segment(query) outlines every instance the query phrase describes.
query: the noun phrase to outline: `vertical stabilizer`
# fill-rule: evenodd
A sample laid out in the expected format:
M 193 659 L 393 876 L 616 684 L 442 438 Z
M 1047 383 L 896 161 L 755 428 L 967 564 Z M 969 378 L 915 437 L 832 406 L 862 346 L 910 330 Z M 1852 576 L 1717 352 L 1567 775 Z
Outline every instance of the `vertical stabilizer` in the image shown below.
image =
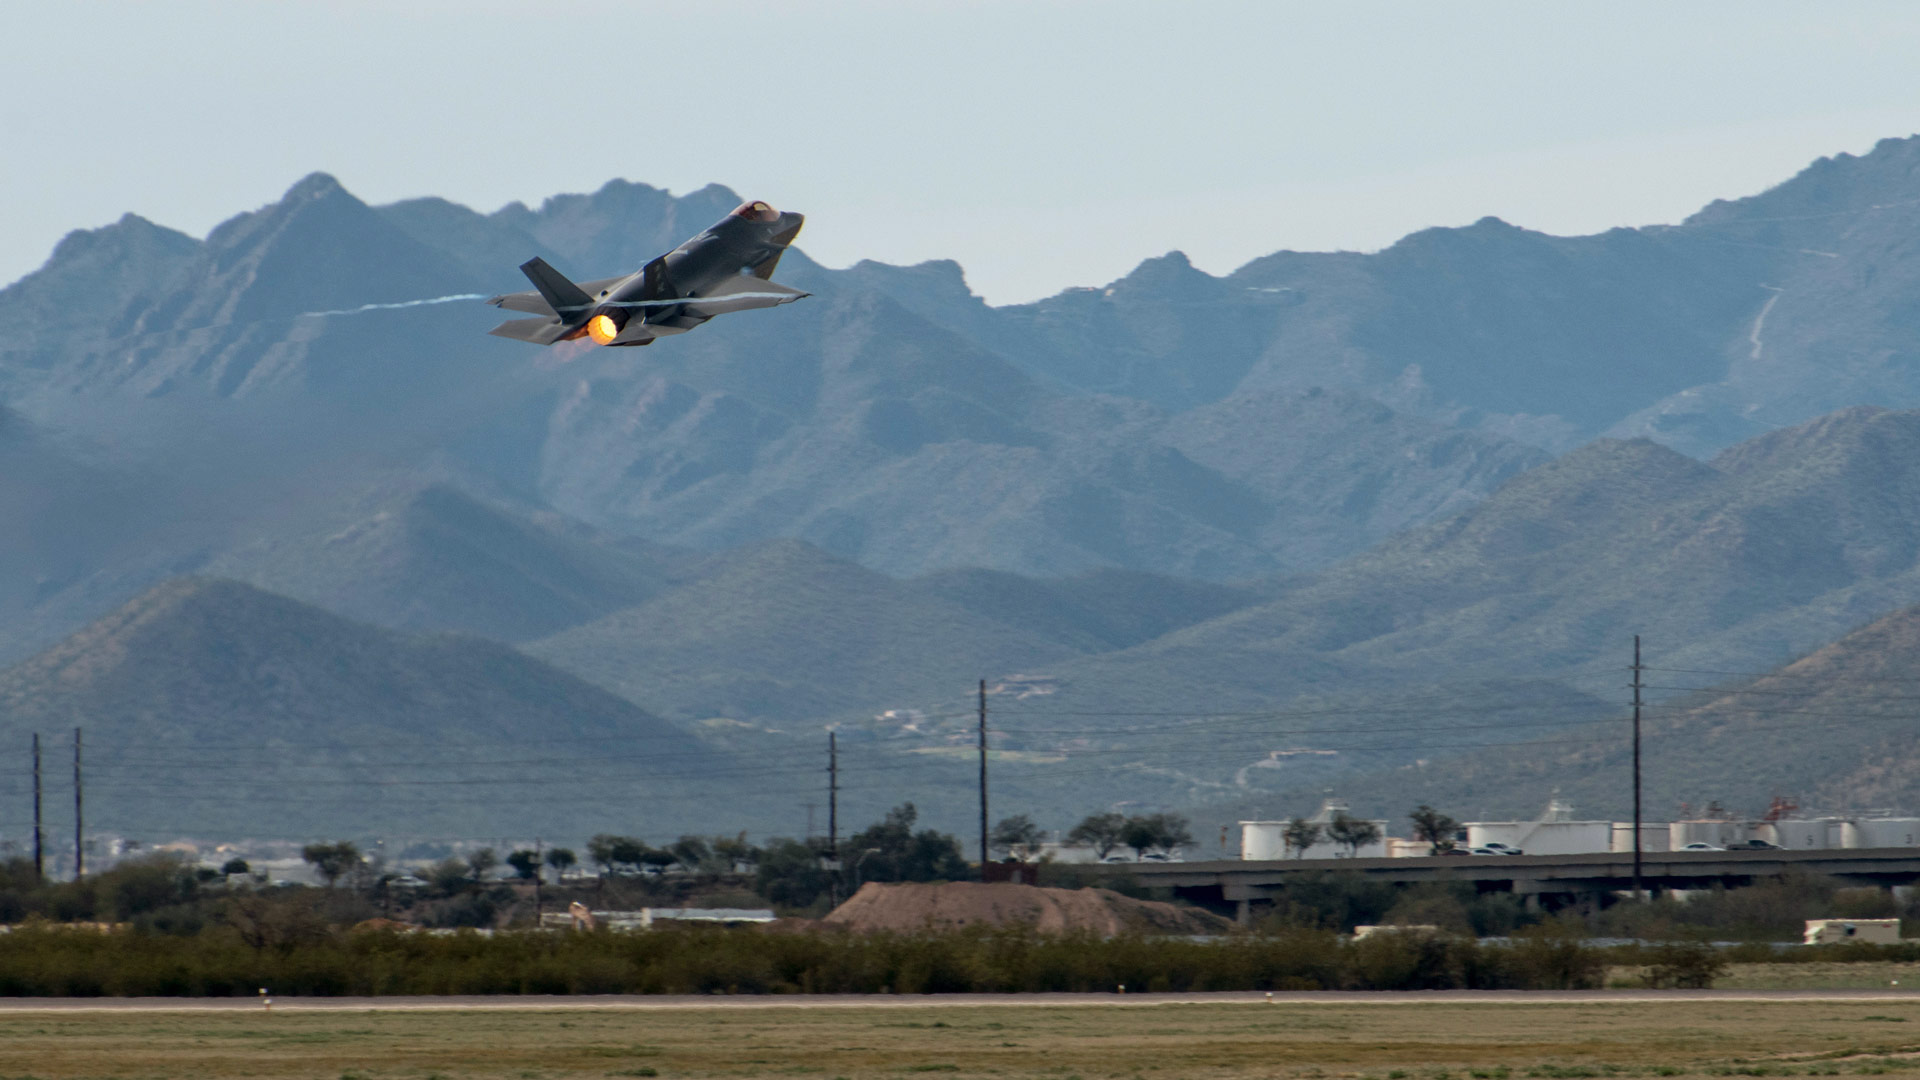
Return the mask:
M 564 320 L 571 321 L 592 305 L 592 299 L 582 289 L 540 258 L 535 257 L 522 264 L 520 269 L 548 303 Z

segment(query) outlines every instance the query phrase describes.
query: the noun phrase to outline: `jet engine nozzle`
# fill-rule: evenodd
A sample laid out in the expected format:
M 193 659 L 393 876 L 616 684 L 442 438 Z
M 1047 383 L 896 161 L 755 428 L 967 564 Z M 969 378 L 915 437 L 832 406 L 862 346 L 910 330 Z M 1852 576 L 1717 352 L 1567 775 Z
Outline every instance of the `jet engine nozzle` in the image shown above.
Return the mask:
M 627 321 L 627 313 L 621 308 L 603 308 L 589 318 L 586 325 L 589 336 L 599 345 L 608 345 L 620 334 Z

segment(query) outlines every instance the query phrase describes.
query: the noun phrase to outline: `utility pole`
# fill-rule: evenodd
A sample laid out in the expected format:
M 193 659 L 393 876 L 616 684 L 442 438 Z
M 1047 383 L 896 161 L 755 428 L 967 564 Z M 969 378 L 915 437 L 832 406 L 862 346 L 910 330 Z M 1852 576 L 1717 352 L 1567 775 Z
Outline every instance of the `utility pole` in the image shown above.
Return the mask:
M 75 819 L 75 879 L 79 880 L 84 875 L 84 849 L 82 763 L 82 730 L 77 726 L 74 730 L 74 797 Z
M 35 878 L 37 882 L 44 881 L 44 838 L 42 796 L 41 751 L 39 733 L 34 732 L 32 738 L 33 836 L 33 851 Z
M 982 678 L 979 682 L 978 701 L 979 790 L 980 800 L 980 845 L 982 876 L 984 882 L 989 857 L 987 733 L 987 712 L 986 681 Z
M 837 909 L 839 902 L 839 864 L 837 846 L 837 733 L 829 730 L 829 841 L 827 849 L 827 860 L 830 868 L 829 887 L 830 905 Z
M 1642 759 L 1641 736 L 1642 704 L 1642 672 L 1640 635 L 1634 635 L 1633 681 L 1631 685 L 1633 693 L 1633 746 L 1632 750 L 1633 766 L 1633 888 L 1636 901 L 1645 901 L 1642 877 Z

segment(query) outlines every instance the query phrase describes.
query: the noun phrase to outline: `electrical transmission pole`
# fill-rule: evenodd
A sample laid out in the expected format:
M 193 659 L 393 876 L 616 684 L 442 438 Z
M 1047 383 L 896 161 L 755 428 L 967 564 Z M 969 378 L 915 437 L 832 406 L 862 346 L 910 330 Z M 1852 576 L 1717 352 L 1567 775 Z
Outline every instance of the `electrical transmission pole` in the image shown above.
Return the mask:
M 1636 901 L 1643 901 L 1645 897 L 1642 878 L 1642 759 L 1641 736 L 1642 704 L 1642 672 L 1640 636 L 1634 635 L 1633 681 L 1631 685 L 1633 693 L 1633 746 L 1632 750 L 1633 766 L 1633 888 Z
M 978 702 L 979 789 L 980 799 L 980 844 L 982 876 L 984 882 L 989 858 L 987 733 L 987 714 L 986 681 L 982 678 L 979 683 Z
M 827 851 L 827 859 L 832 872 L 829 881 L 830 904 L 834 909 L 838 907 L 839 867 L 837 845 L 837 733 L 829 730 L 829 841 Z
M 81 878 L 84 873 L 83 832 L 82 740 L 82 730 L 77 726 L 74 730 L 74 797 L 75 819 L 75 880 Z
M 36 881 L 44 881 L 44 837 L 42 795 L 41 751 L 39 734 L 35 732 L 32 737 L 33 838 L 33 849 L 34 869 Z

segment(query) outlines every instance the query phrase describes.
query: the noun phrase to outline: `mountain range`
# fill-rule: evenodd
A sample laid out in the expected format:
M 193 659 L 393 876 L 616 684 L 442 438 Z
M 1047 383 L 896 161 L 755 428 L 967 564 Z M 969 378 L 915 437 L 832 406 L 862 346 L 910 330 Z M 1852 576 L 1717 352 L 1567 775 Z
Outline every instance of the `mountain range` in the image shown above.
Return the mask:
M 1712 204 L 1681 223 L 1554 238 L 1496 221 L 1417 233 L 1378 253 L 1278 253 L 1215 277 L 1172 252 L 1111 283 L 1009 308 L 983 304 L 953 263 L 828 269 L 792 251 L 780 276 L 815 295 L 776 312 L 733 316 L 651 350 L 537 349 L 488 337 L 480 294 L 516 288 L 512 266 L 535 254 L 581 279 L 635 268 L 739 201 L 718 185 L 679 197 L 630 181 L 484 214 L 435 198 L 370 207 L 323 173 L 197 239 L 135 217 L 68 235 L 41 269 L 0 291 L 0 654 L 25 701 L 52 693 L 45 671 L 95 672 L 127 603 L 155 605 L 182 589 L 248 627 L 259 605 L 299 604 L 388 641 L 502 642 L 547 680 L 583 680 L 635 711 L 604 714 L 608 729 L 664 724 L 710 754 L 791 758 L 833 724 L 899 782 L 861 795 L 875 804 L 916 790 L 935 821 L 965 806 L 952 759 L 969 745 L 977 680 L 989 680 L 1007 799 L 1034 807 L 1295 803 L 1331 784 L 1570 730 L 1618 711 L 1625 648 L 1636 632 L 1671 667 L 1760 672 L 1920 599 L 1911 508 L 1920 460 L 1920 312 L 1914 306 L 1920 227 L 1920 137 L 1822 161 L 1760 196 Z M 111 686 L 80 691 L 62 682 L 119 739 L 151 723 Z M 279 634 L 291 665 L 321 664 L 340 636 Z M 216 673 L 143 637 L 141 663 Z M 7 739 L 82 706 L 11 714 Z M 1458 797 L 1494 805 L 1518 788 L 1497 784 Z M 345 683 L 306 681 L 329 700 L 352 701 Z M 214 660 L 231 642 L 185 634 Z

